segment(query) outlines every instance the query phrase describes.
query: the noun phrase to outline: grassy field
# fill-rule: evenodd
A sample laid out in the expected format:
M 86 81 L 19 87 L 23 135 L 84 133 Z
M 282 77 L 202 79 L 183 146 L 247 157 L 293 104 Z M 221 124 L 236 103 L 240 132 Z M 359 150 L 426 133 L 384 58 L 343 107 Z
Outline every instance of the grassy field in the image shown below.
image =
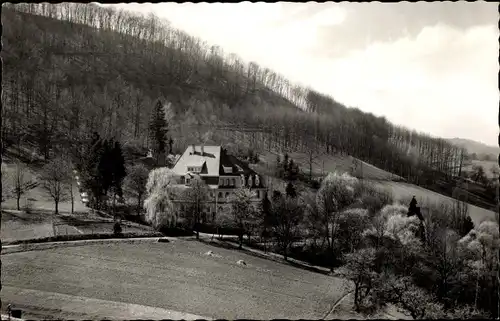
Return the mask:
M 492 171 L 492 167 L 498 170 L 500 170 L 500 169 L 497 162 L 495 161 L 488 161 L 472 160 L 470 165 L 465 167 L 464 170 L 468 172 L 472 172 L 473 170 L 473 166 L 477 165 L 482 166 L 484 170 L 487 177 L 490 178 L 494 178 L 495 176 Z
M 339 172 L 351 172 L 351 168 L 353 165 L 353 161 L 357 159 L 350 156 L 332 155 L 320 155 L 313 162 L 313 176 L 319 176 L 326 173 L 338 171 Z M 398 179 L 399 177 L 367 163 L 358 161 L 362 163 L 361 169 L 363 178 L 374 180 L 385 180 Z M 309 174 L 309 164 L 308 155 L 304 153 L 290 153 L 289 155 L 295 163 L 299 164 L 299 167 L 304 173 Z M 260 159 L 265 166 L 272 169 L 276 163 L 276 154 L 272 152 L 266 152 L 260 155 Z
M 51 211 L 46 211 L 35 209 L 30 214 L 23 211 L 9 210 L 2 210 L 1 238 L 4 243 L 21 240 L 44 238 L 59 235 L 88 234 L 92 234 L 113 233 L 113 220 L 109 218 L 104 218 L 92 213 L 75 213 L 72 215 L 68 213 L 54 216 Z M 151 227 L 122 221 L 122 233 L 135 233 L 139 234 L 153 231 Z M 55 224 L 52 224 L 53 220 Z
M 419 204 L 437 203 L 447 201 L 455 201 L 451 198 L 443 195 L 414 185 L 400 182 L 384 181 L 386 182 L 373 182 L 375 185 L 388 190 L 393 193 L 395 200 L 405 200 L 415 195 Z M 469 214 L 475 225 L 479 224 L 486 219 L 494 220 L 496 216 L 495 212 L 488 210 L 469 204 Z
M 49 318 L 63 318 L 72 317 L 71 311 L 79 311 L 82 317 L 116 318 L 121 316 L 113 315 L 113 309 L 104 309 L 103 305 L 117 303 L 180 311 L 211 318 L 234 319 L 238 318 L 259 319 L 281 318 L 290 319 L 319 319 L 328 313 L 333 303 L 344 295 L 342 280 L 251 256 L 238 252 L 214 247 L 193 241 L 174 240 L 168 244 L 106 244 L 9 254 L 2 257 L 3 309 L 9 303 Z M 65 300 L 47 300 L 45 294 L 64 295 Z M 247 266 L 238 265 L 237 260 L 245 260 Z M 217 256 L 205 255 L 211 249 Z M 15 295 L 23 290 L 26 295 Z
M 39 213 L 28 214 L 22 211 L 6 210 L 2 210 L 2 217 L 0 237 L 3 242 L 8 242 L 16 240 L 24 240 L 28 239 L 49 237 L 54 235 L 54 231 L 50 221 L 46 215 Z

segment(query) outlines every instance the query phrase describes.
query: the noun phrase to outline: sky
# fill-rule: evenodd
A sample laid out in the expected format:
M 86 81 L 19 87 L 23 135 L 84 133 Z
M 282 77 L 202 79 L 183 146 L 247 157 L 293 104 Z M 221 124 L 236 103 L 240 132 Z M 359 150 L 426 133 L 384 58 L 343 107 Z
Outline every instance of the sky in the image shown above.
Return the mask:
M 498 67 L 498 4 L 481 2 L 355 3 L 346 2 L 306 3 L 279 2 L 275 3 L 157 3 L 136 3 L 109 5 L 145 14 L 153 12 L 159 17 L 169 20 L 171 25 L 212 44 L 218 45 L 227 53 L 235 53 L 246 62 L 254 61 L 283 75 L 293 82 L 311 87 L 350 107 L 355 107 L 378 116 L 384 116 L 393 123 L 445 138 L 466 138 L 496 146 L 498 134 L 498 116 L 499 110 Z

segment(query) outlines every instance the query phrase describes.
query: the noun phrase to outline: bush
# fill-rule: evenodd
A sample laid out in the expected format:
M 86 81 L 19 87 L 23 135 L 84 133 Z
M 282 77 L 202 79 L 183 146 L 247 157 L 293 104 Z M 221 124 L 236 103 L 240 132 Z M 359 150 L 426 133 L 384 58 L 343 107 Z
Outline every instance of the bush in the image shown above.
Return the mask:
M 193 236 L 194 234 L 194 232 L 190 230 L 177 227 L 171 227 L 165 226 L 160 228 L 160 232 L 165 236 L 176 237 L 189 236 Z
M 216 234 L 217 233 L 221 235 L 240 235 L 240 233 L 242 233 L 241 229 L 234 227 L 230 227 L 228 226 L 224 227 L 218 226 L 211 224 L 199 224 L 198 226 L 197 224 L 198 231 L 202 233 L 212 234 Z
M 48 242 L 71 241 L 85 240 L 98 239 L 109 239 L 118 237 L 113 233 L 103 233 L 101 234 L 84 234 L 64 235 L 60 235 L 42 238 L 25 240 L 19 240 L 11 242 L 5 243 L 11 245 L 24 244 L 43 243 Z M 121 238 L 131 238 L 156 237 L 160 237 L 165 236 L 158 232 L 152 232 L 140 233 L 130 232 L 128 233 L 123 233 L 118 236 Z
M 23 208 L 24 211 L 29 214 L 32 213 L 33 209 L 33 203 L 31 199 L 29 198 L 28 197 L 25 201 L 25 204 Z
M 113 233 L 116 235 L 120 235 L 122 232 L 122 228 L 120 223 L 119 222 L 115 222 L 113 226 Z

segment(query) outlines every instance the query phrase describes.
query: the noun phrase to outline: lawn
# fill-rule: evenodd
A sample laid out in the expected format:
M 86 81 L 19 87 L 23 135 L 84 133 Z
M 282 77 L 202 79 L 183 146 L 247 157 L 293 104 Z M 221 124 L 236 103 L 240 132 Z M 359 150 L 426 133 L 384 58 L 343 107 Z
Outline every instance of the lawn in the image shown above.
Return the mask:
M 419 204 L 432 203 L 437 203 L 445 201 L 455 201 L 451 198 L 415 185 L 399 182 L 385 181 L 387 182 L 372 182 L 375 184 L 392 192 L 394 196 L 395 200 L 405 200 L 415 195 Z M 471 218 L 476 226 L 486 219 L 495 220 L 496 216 L 495 212 L 488 210 L 469 204 L 469 214 Z
M 20 204 L 23 209 L 25 206 L 28 201 L 33 209 L 34 208 L 41 210 L 55 210 L 55 205 L 53 200 L 40 184 L 38 186 L 28 191 L 22 195 Z M 2 178 L 2 183 L 6 184 L 5 188 L 9 187 L 11 190 L 14 186 L 12 183 L 12 176 L 14 174 L 15 164 L 2 162 L 2 169 L 4 172 L 1 173 L 7 178 Z M 87 212 L 88 209 L 81 201 L 79 190 L 75 180 L 73 186 L 74 204 L 74 211 L 81 212 Z M 36 168 L 30 168 L 26 167 L 24 174 L 25 182 L 31 181 L 41 183 L 38 179 L 38 173 Z M 59 211 L 64 212 L 69 212 L 71 209 L 71 204 L 69 196 L 59 203 Z M 5 200 L 2 204 L 2 208 L 15 209 L 17 208 L 17 201 L 13 196 Z
M 28 214 L 21 211 L 9 210 L 2 210 L 1 232 L 0 235 L 2 242 L 10 242 L 16 240 L 24 240 L 28 239 L 49 237 L 54 235 L 54 231 L 51 223 L 47 216 L 42 213 L 36 213 Z
M 209 318 L 235 319 L 239 318 L 256 319 L 282 318 L 287 319 L 316 319 L 324 317 L 329 311 L 333 303 L 343 296 L 344 281 L 331 277 L 248 255 L 240 252 L 215 247 L 194 241 L 174 240 L 169 243 L 137 244 L 105 244 L 8 254 L 2 257 L 2 298 L 5 306 L 9 303 L 32 312 L 33 317 L 58 318 L 129 318 L 138 316 L 132 313 L 132 307 L 136 305 L 150 309 L 165 309 L 184 312 Z M 170 318 L 165 314 L 152 316 L 148 313 L 139 315 L 143 318 Z M 237 260 L 244 260 L 248 265 L 238 265 Z M 205 255 L 211 249 L 217 256 Z M 117 305 L 122 305 L 121 309 L 111 308 Z M 71 311 L 78 311 L 79 316 L 75 316 Z M 47 296 L 61 299 L 48 300 Z

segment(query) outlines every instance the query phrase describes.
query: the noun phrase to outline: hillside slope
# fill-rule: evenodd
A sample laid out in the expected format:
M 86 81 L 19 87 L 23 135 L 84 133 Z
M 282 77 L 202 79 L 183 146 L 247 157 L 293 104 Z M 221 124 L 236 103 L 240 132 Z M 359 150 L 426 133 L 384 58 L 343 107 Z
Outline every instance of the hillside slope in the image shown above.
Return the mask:
M 489 155 L 493 160 L 497 158 L 500 151 L 500 147 L 490 146 L 483 143 L 468 139 L 458 138 L 449 139 L 450 142 L 458 146 L 465 148 L 468 152 L 470 154 L 485 155 Z
M 211 46 L 153 16 L 147 18 L 89 4 L 65 3 L 61 4 L 4 4 L 2 12 L 3 32 L 3 83 L 2 136 L 4 150 L 14 145 L 28 145 L 46 159 L 57 153 L 71 153 L 78 161 L 90 135 L 95 131 L 105 138 L 113 137 L 122 142 L 126 151 L 144 154 L 148 143 L 148 123 L 153 105 L 158 98 L 165 102 L 169 117 L 170 134 L 174 141 L 174 153 L 180 153 L 189 143 L 233 144 L 239 148 L 260 152 L 297 153 L 303 155 L 317 153 L 332 157 L 352 157 L 404 178 L 409 182 L 429 186 L 451 180 L 458 172 L 458 159 L 464 156 L 461 149 L 445 141 L 391 124 L 384 118 L 365 113 L 356 108 L 347 108 L 328 96 L 292 83 L 277 73 L 254 62 L 246 64 L 235 55 L 225 53 L 217 46 Z

